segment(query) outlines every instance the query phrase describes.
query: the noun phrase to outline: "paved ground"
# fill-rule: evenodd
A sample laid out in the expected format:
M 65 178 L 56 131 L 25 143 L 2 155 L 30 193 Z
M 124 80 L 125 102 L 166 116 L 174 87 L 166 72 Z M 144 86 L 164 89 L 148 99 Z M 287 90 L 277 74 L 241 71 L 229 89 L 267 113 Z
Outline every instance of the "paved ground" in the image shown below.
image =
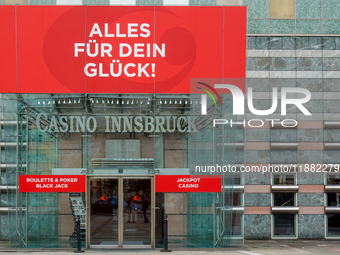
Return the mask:
M 240 255 L 244 254 L 253 255 L 292 255 L 296 255 L 305 254 L 303 255 L 314 254 L 320 255 L 327 254 L 340 254 L 340 240 L 325 241 L 313 240 L 267 240 L 265 241 L 246 241 L 244 249 L 233 249 L 203 250 L 174 250 L 170 253 L 164 253 L 159 250 L 118 250 L 114 251 L 110 250 L 88 250 L 83 254 L 98 255 L 108 254 L 107 253 L 120 255 L 162 254 L 185 255 L 220 255 L 224 254 L 233 255 Z M 69 255 L 74 254 L 72 250 L 66 251 L 49 251 L 45 250 L 37 251 L 32 251 L 0 250 L 0 254 L 6 254 L 13 253 L 17 255 L 40 255 L 44 254 L 55 255 Z

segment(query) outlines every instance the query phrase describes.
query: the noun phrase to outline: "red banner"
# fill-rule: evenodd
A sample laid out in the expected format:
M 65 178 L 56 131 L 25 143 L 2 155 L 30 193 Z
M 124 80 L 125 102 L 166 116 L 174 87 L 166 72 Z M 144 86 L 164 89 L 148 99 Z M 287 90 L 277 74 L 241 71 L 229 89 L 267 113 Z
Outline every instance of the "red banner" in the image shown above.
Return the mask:
M 19 192 L 86 192 L 86 175 L 19 175 Z
M 156 192 L 221 192 L 221 176 L 208 176 L 196 175 L 198 176 L 190 175 L 155 175 L 155 187 Z
M 0 75 L 2 79 L 1 93 L 11 92 L 16 93 L 190 93 L 190 78 L 229 78 L 244 79 L 246 70 L 246 7 L 221 7 L 137 6 L 0 6 L 0 37 L 1 41 L 0 54 Z

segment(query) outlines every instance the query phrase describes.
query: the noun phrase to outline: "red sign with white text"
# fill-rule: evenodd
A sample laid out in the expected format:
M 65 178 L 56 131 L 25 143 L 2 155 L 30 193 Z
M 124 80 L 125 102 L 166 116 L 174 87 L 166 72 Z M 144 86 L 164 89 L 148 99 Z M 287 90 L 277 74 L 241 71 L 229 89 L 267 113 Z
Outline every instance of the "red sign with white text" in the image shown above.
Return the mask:
M 219 6 L 214 7 L 192 6 L 183 7 L 175 6 L 0 6 L 0 75 L 2 79 L 1 93 L 147 93 L 190 93 L 190 78 L 213 78 L 244 79 L 246 70 L 246 7 L 238 6 L 231 7 Z
M 155 175 L 155 187 L 156 192 L 221 192 L 221 176 L 217 176 L 187 175 Z
M 85 180 L 86 176 L 84 175 L 19 175 L 19 192 L 85 192 L 86 190 Z

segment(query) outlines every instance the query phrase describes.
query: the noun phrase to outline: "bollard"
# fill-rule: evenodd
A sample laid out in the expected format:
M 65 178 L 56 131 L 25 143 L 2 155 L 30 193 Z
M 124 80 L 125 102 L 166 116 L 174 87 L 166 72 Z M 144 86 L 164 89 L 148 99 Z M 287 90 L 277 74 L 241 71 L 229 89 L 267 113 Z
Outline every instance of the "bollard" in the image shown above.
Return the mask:
M 165 214 L 164 217 L 164 249 L 160 251 L 163 252 L 171 252 L 171 250 L 168 250 L 168 215 Z
M 81 217 L 77 216 L 76 221 L 77 227 L 76 225 L 77 229 L 77 251 L 74 251 L 74 253 L 81 253 L 86 251 L 82 251 L 81 248 L 81 233 L 80 222 L 80 218 Z

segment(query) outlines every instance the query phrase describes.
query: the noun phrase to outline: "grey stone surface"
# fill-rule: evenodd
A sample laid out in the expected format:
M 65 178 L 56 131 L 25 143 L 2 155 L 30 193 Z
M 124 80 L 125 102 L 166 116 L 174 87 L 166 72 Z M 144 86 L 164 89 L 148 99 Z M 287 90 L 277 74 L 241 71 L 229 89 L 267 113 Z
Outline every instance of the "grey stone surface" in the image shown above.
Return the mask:
M 318 129 L 298 129 L 297 132 L 298 137 L 297 137 L 299 142 L 321 142 L 323 139 L 323 135 L 322 130 Z
M 245 161 L 248 163 L 252 163 L 256 164 L 257 163 L 261 164 L 262 163 L 270 163 L 270 151 L 268 150 L 260 150 L 256 151 L 245 151 Z
M 324 163 L 333 164 L 337 164 L 335 163 L 339 164 L 340 162 L 340 155 L 339 151 L 323 151 L 324 161 Z
M 279 164 L 283 163 L 281 164 L 297 163 L 297 151 L 283 150 L 281 151 L 277 150 L 279 151 L 272 150 L 271 152 L 270 150 L 271 163 Z
M 340 142 L 340 134 L 339 130 L 335 129 L 324 129 L 323 132 L 324 142 Z
M 310 185 L 323 185 L 324 183 L 324 177 L 323 173 L 315 173 L 311 172 L 305 173 L 307 172 L 300 172 L 302 173 L 297 173 L 297 185 L 305 185 L 303 184 Z
M 271 194 L 269 193 L 245 193 L 245 206 L 270 206 L 271 204 Z
M 270 239 L 271 233 L 271 215 L 244 215 L 244 231 L 245 239 Z
M 324 206 L 324 193 L 299 193 L 297 194 L 298 202 L 298 206 Z
M 245 173 L 244 176 L 244 181 L 246 185 L 269 185 L 271 184 L 270 173 Z
M 270 130 L 268 129 L 247 129 L 246 132 L 246 141 L 249 142 L 269 142 L 270 138 Z
M 319 239 L 324 238 L 324 215 L 298 215 L 298 237 L 301 239 Z
M 323 162 L 323 151 L 298 151 L 298 163 L 308 164 L 315 163 L 322 164 Z
M 297 140 L 297 130 L 295 129 L 272 129 L 271 132 L 271 142 L 296 142 Z
M 322 92 L 322 79 L 296 79 L 297 85 L 297 87 L 304 88 L 308 89 L 310 92 Z

